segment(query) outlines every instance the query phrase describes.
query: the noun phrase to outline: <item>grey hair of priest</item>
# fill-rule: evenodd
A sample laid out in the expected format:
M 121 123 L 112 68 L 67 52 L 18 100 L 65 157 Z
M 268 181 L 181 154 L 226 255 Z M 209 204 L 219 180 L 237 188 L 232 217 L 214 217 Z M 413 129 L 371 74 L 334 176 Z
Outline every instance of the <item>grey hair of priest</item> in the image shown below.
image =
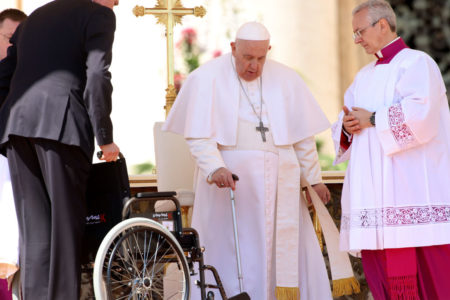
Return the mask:
M 353 10 L 352 15 L 354 15 L 363 10 L 368 8 L 368 15 L 370 23 L 372 24 L 377 21 L 384 18 L 388 23 L 392 32 L 396 32 L 397 27 L 396 22 L 396 16 L 394 11 L 389 3 L 383 0 L 370 0 L 360 4 Z

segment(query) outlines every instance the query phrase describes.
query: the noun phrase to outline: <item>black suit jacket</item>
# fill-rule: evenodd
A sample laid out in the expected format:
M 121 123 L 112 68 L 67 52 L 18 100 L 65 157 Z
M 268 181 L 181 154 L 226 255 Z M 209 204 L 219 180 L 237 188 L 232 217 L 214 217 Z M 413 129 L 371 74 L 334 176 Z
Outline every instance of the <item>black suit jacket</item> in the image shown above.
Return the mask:
M 8 56 L 0 62 L 0 145 L 4 145 L 12 134 L 25 137 L 50 139 L 69 145 L 79 146 L 90 159 L 94 150 L 94 134 L 100 146 L 113 142 L 112 123 L 110 119 L 112 86 L 109 68 L 112 56 L 111 50 L 115 32 L 115 16 L 112 10 L 88 0 L 56 0 L 37 9 L 18 28 L 11 40 L 12 45 L 8 50 Z

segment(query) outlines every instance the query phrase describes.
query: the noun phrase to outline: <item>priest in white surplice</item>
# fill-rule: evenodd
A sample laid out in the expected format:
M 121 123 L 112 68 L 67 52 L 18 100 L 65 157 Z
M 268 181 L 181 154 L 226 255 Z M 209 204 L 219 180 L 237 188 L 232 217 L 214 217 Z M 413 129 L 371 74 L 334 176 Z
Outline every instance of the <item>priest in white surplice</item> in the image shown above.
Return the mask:
M 330 199 L 329 191 L 322 182 L 314 135 L 328 128 L 328 121 L 304 83 L 295 71 L 281 64 L 265 58 L 269 49 L 269 33 L 263 25 L 255 22 L 243 24 L 236 36 L 236 41 L 231 43 L 232 53 L 224 55 L 207 63 L 192 73 L 185 82 L 169 115 L 164 129 L 184 135 L 198 166 L 192 227 L 199 231 L 201 245 L 206 246 L 205 263 L 217 267 L 228 296 L 239 294 L 229 188 L 235 189 L 236 204 L 244 282 L 244 289 L 252 299 L 274 299 L 277 292 L 277 299 L 297 299 L 299 290 L 303 299 L 330 299 L 331 295 L 325 266 L 305 201 L 300 201 L 300 176 L 306 178 L 325 203 Z M 231 177 L 231 172 L 237 174 L 240 179 L 235 185 Z
M 333 126 L 333 138 L 336 143 L 337 163 L 350 158 L 342 194 L 341 250 L 360 252 L 366 277 L 375 299 L 449 299 L 450 291 L 450 207 L 450 116 L 445 86 L 437 64 L 426 53 L 408 48 L 396 32 L 396 20 L 395 13 L 386 1 L 365 1 L 353 10 L 353 26 L 355 43 L 362 45 L 368 54 L 374 54 L 377 60 L 362 68 L 345 94 L 345 107 L 338 120 Z

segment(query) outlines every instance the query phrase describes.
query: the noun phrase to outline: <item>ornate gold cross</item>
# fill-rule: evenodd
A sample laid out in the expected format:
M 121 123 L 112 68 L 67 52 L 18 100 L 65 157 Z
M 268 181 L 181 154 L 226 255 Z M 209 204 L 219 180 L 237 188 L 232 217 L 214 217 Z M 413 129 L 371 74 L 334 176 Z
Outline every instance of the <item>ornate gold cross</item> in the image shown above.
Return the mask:
M 137 6 L 132 10 L 136 17 L 148 14 L 154 15 L 157 19 L 157 23 L 165 25 L 166 29 L 167 51 L 167 76 L 168 86 L 166 90 L 166 103 L 165 108 L 167 116 L 176 98 L 176 92 L 174 84 L 174 58 L 173 35 L 173 27 L 177 24 L 182 24 L 181 20 L 184 15 L 194 15 L 198 17 L 202 17 L 207 13 L 204 7 L 187 8 L 183 7 L 181 0 L 157 0 L 157 5 L 153 8 L 145 8 L 142 6 Z

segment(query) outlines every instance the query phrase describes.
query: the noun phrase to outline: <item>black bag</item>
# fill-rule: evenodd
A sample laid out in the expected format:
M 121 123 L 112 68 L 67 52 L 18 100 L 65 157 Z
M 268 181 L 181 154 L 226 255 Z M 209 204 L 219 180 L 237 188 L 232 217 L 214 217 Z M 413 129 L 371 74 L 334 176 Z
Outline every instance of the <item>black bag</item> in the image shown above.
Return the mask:
M 82 264 L 94 262 L 97 251 L 103 239 L 111 228 L 117 224 L 122 220 L 122 210 L 124 203 L 130 196 L 130 189 L 126 163 L 125 159 L 121 153 L 118 160 L 114 162 L 105 162 L 94 164 L 92 166 L 88 182 L 87 191 L 87 208 L 85 232 L 84 236 L 82 254 Z

